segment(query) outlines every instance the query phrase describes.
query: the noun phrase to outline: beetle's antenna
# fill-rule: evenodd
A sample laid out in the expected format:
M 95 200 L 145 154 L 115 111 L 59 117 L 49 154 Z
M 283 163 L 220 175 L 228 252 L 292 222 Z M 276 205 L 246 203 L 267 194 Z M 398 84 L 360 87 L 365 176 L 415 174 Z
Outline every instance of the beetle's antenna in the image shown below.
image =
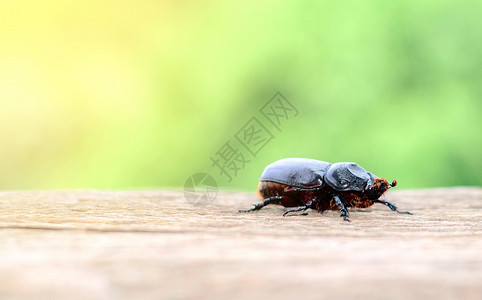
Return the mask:
M 389 188 L 394 187 L 397 185 L 397 181 L 395 180 L 393 180 L 389 187 Z

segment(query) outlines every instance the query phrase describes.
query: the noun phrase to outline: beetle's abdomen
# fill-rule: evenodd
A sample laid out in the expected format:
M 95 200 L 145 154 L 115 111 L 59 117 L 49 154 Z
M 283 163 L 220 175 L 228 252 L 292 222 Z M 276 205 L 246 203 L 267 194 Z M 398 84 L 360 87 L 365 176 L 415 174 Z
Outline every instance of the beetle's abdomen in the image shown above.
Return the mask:
M 260 181 L 258 185 L 257 195 L 262 200 L 270 197 L 277 196 L 281 196 L 284 198 L 280 202 L 280 204 L 286 207 L 294 207 L 303 205 L 296 193 L 291 186 L 286 185 L 274 182 L 266 181 Z
M 263 199 L 274 196 L 283 196 L 285 195 L 285 191 L 290 188 L 288 185 L 286 185 L 278 183 L 266 181 L 260 181 L 258 185 L 258 196 L 262 199 Z

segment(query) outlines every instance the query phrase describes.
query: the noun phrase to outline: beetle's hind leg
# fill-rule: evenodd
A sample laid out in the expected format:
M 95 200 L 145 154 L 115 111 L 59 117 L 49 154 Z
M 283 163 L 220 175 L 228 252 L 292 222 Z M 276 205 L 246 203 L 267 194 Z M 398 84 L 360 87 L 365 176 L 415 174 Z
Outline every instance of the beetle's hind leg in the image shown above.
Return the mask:
M 397 206 L 395 204 L 388 201 L 382 200 L 376 199 L 378 200 L 372 200 L 372 202 L 376 203 L 380 203 L 385 205 L 391 209 L 393 211 L 395 211 L 402 214 L 408 214 L 412 215 L 414 214 L 409 211 L 402 211 L 398 210 Z
M 283 216 L 285 216 L 290 213 L 297 212 L 303 212 L 312 207 L 312 205 L 319 201 L 317 200 L 319 199 L 313 199 L 308 202 L 303 206 L 296 209 L 292 209 L 288 210 L 283 213 Z
M 263 200 L 263 202 L 255 204 L 253 204 L 253 208 L 247 209 L 240 209 L 237 211 L 242 212 L 247 212 L 256 211 L 262 208 L 267 205 L 272 204 L 279 204 L 280 202 L 283 198 L 282 196 L 273 196 Z
M 344 222 L 345 221 L 351 222 L 349 218 L 349 213 L 344 204 L 341 200 L 341 198 L 337 195 L 333 195 L 333 200 L 334 198 L 335 202 L 340 208 L 341 215 L 340 216 L 344 218 Z

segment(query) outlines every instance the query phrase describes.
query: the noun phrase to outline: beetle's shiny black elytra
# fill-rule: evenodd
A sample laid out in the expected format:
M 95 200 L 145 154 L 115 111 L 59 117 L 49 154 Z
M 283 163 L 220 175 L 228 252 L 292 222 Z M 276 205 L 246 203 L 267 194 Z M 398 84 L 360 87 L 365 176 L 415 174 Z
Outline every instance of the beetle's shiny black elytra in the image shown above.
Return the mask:
M 277 204 L 287 207 L 300 207 L 285 211 L 283 216 L 293 212 L 301 212 L 312 209 L 322 212 L 326 210 L 340 210 L 343 219 L 350 222 L 348 208 L 365 208 L 377 203 L 385 204 L 393 211 L 400 213 L 412 214 L 408 211 L 399 211 L 396 205 L 380 198 L 389 188 L 396 186 L 396 179 L 391 184 L 384 178 L 377 177 L 372 173 L 367 171 L 355 163 L 349 162 L 330 163 L 311 159 L 297 158 L 286 158 L 274 162 L 266 167 L 260 178 L 257 194 L 264 201 L 255 205 L 250 209 L 241 209 L 240 212 L 256 211 L 269 204 Z

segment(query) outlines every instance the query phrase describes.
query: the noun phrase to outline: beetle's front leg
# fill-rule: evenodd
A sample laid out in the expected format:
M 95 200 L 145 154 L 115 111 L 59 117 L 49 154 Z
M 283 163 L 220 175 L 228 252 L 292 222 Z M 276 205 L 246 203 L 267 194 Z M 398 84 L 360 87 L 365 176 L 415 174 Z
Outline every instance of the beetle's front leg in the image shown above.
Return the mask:
M 343 217 L 345 221 L 351 222 L 349 218 L 349 213 L 345 206 L 341 200 L 340 196 L 336 195 L 333 195 L 333 199 L 334 199 L 336 204 L 341 207 L 340 208 L 341 216 Z
M 395 204 L 385 200 L 376 199 L 378 200 L 372 200 L 373 203 L 380 203 L 385 205 L 389 207 L 392 211 L 396 211 L 396 212 L 404 214 L 408 214 L 412 215 L 414 214 L 409 211 L 399 211 L 396 205 Z

